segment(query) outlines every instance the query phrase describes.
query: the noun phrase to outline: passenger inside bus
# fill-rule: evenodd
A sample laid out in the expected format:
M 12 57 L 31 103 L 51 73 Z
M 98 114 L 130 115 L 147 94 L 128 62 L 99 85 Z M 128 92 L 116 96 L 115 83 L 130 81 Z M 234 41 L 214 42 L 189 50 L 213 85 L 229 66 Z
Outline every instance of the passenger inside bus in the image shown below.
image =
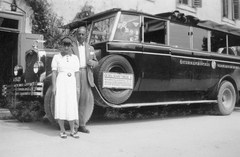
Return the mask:
M 220 48 L 218 49 L 218 53 L 231 55 L 236 56 L 237 56 L 237 52 L 231 47 L 230 48 L 229 46 L 228 51 L 227 53 L 227 48 Z

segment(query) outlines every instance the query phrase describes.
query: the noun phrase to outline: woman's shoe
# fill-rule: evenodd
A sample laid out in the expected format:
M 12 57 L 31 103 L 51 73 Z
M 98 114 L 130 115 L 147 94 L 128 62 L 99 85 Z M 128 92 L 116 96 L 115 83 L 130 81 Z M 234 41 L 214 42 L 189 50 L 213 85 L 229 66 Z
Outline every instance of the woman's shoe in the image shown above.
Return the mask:
M 61 131 L 60 136 L 61 138 L 66 139 L 67 138 L 67 134 L 64 132 L 62 133 Z
M 70 133 L 70 137 L 71 136 L 74 138 L 79 138 L 79 136 L 77 132 L 73 132 L 75 133 Z

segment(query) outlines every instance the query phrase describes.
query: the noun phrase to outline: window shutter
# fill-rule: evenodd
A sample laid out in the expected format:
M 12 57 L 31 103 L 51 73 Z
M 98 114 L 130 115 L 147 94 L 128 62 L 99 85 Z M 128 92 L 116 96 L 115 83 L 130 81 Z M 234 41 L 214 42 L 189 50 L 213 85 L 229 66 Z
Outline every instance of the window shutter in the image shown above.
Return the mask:
M 222 0 L 222 4 L 223 8 L 222 9 L 223 17 L 228 17 L 228 4 L 227 0 Z
M 193 7 L 197 8 L 201 8 L 202 6 L 202 0 L 193 0 Z
M 233 0 L 233 13 L 234 19 L 239 19 L 239 0 Z

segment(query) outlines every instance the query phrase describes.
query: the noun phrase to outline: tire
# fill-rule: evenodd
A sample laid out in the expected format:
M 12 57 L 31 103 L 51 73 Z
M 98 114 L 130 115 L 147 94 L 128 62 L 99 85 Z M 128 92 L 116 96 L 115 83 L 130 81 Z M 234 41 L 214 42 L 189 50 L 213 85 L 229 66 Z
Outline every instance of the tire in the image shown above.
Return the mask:
M 229 115 L 233 112 L 236 102 L 236 92 L 234 86 L 228 81 L 223 81 L 220 86 L 218 91 L 218 95 L 217 99 L 218 103 L 216 109 L 217 113 L 221 115 Z
M 44 108 L 47 118 L 53 126 L 59 127 L 57 120 L 54 118 L 54 114 L 55 108 L 54 100 L 55 100 L 53 95 L 52 92 L 52 86 L 50 86 L 47 91 L 45 95 L 44 102 Z M 69 129 L 70 127 L 67 121 L 65 119 L 64 124 L 65 129 Z
M 54 97 L 52 93 L 52 86 L 50 86 L 47 91 L 44 98 L 44 108 L 46 115 L 48 119 L 52 125 L 57 125 L 57 121 L 54 118 L 54 106 L 55 108 L 54 101 Z
M 95 75 L 97 78 L 97 86 L 100 92 L 106 101 L 107 101 L 114 104 L 120 104 L 126 101 L 131 95 L 133 90 L 131 89 L 118 89 L 102 88 L 103 82 L 103 72 L 108 72 L 127 73 L 134 74 L 133 68 L 132 67 L 128 60 L 121 56 L 117 55 L 112 55 L 104 58 L 99 62 L 99 65 L 97 71 L 97 75 Z

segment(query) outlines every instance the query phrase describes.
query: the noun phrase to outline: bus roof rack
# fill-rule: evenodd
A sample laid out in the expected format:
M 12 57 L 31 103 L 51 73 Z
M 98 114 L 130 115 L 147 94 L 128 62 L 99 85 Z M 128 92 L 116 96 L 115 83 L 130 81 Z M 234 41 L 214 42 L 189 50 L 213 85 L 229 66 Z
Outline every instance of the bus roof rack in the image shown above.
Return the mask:
M 176 10 L 172 12 L 168 12 L 156 14 L 154 15 L 142 12 L 130 10 L 123 10 L 120 8 L 113 8 L 90 16 L 85 18 L 74 21 L 63 26 L 58 28 L 68 29 L 72 30 L 81 26 L 85 26 L 91 23 L 93 20 L 98 19 L 104 16 L 108 15 L 112 13 L 115 13 L 119 11 L 133 13 L 138 13 L 140 14 L 149 16 L 162 18 L 177 22 L 186 24 L 200 27 L 205 28 L 207 28 L 211 30 L 215 30 L 220 31 L 234 35 L 240 35 L 240 29 L 228 25 L 222 24 L 217 23 L 209 20 L 201 20 L 194 16 L 190 15 L 185 15 L 177 10 Z
M 155 14 L 155 16 L 171 20 L 172 21 L 174 21 L 191 25 L 195 25 L 200 27 L 207 28 L 211 30 L 215 30 L 220 31 L 231 34 L 240 35 L 240 29 L 233 27 L 228 25 L 222 24 L 217 23 L 210 20 L 201 20 L 196 17 L 190 15 L 186 15 L 186 17 L 182 12 L 181 14 L 178 10 L 174 10 L 176 11 L 163 13 L 157 14 Z
M 215 22 L 208 20 L 204 20 L 206 21 L 200 21 L 198 24 L 198 26 L 206 28 L 213 30 L 221 31 L 231 34 L 236 35 L 240 35 L 240 29 L 230 26 L 222 24 L 219 24 Z

